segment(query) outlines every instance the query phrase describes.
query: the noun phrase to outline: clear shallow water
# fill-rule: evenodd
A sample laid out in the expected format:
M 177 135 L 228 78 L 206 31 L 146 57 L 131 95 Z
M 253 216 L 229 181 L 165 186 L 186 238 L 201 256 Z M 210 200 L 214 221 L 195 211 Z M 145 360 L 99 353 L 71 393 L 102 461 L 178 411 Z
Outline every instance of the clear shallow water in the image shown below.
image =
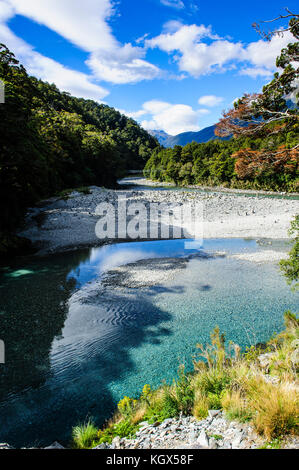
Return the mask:
M 5 366 L 0 365 L 0 441 L 15 445 L 50 444 L 52 440 L 68 441 L 72 427 L 89 416 L 96 416 L 98 426 L 110 416 L 118 400 L 125 395 L 137 396 L 146 382 L 156 387 L 164 379 L 171 381 L 176 373 L 179 363 L 184 362 L 191 369 L 191 359 L 197 342 L 206 343 L 213 328 L 218 324 L 227 337 L 243 347 L 266 340 L 275 332 L 283 329 L 283 312 L 287 309 L 298 310 L 298 295 L 292 294 L 276 266 L 269 264 L 262 265 L 230 258 L 202 259 L 191 259 L 175 279 L 158 286 L 140 289 L 102 288 L 100 281 L 102 273 L 109 268 L 147 258 L 160 257 L 179 257 L 192 254 L 192 250 L 184 250 L 184 240 L 137 243 L 126 243 L 45 258 L 11 266 L 1 270 L 0 287 L 0 338 L 5 341 L 7 362 Z M 253 240 L 232 239 L 228 240 L 207 240 L 203 248 L 206 252 L 225 251 L 229 253 L 252 252 L 268 249 L 288 249 L 282 242 L 261 246 Z
M 205 188 L 206 189 L 179 186 L 167 185 L 167 184 L 159 186 L 142 185 L 139 180 L 145 179 L 143 176 L 139 176 L 135 177 L 130 176 L 119 181 L 119 184 L 125 188 L 132 190 L 137 190 L 144 191 L 148 190 L 155 191 L 176 191 L 193 192 L 197 192 L 207 194 L 218 194 L 234 196 L 238 197 L 239 196 L 259 198 L 273 198 L 278 199 L 299 200 L 299 195 L 295 194 L 285 194 L 279 193 L 275 194 L 271 194 L 255 192 L 250 193 L 242 191 L 241 189 L 237 191 L 221 191 L 221 189 Z

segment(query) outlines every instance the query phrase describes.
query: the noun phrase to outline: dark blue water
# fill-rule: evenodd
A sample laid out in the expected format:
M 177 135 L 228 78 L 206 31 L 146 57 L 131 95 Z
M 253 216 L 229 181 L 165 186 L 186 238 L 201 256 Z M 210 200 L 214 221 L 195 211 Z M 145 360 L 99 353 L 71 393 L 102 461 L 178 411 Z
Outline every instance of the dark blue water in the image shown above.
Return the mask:
M 190 259 L 186 265 L 174 278 L 158 285 L 140 289 L 105 287 L 101 284 L 101 277 L 108 269 L 147 258 L 164 257 L 184 257 L 197 252 L 197 248 L 186 250 L 184 240 L 118 244 L 18 263 L 2 269 L 0 275 L 0 337 L 6 344 L 6 364 L 0 366 L 0 440 L 16 446 L 46 444 L 58 440 L 67 443 L 70 437 L 71 428 L 89 416 L 93 416 L 99 426 L 111 415 L 117 403 L 124 395 L 137 396 L 146 382 L 157 387 L 163 379 L 171 381 L 176 374 L 179 363 L 185 362 L 188 368 L 192 367 L 191 359 L 197 342 L 207 344 L 212 329 L 218 324 L 228 339 L 237 342 L 243 347 L 267 340 L 274 332 L 283 329 L 283 311 L 298 308 L 298 294 L 292 294 L 276 266 L 272 264 L 259 264 L 232 258 L 230 254 L 289 248 L 282 243 L 260 246 L 253 240 L 206 240 L 202 249 L 206 252 L 225 251 L 228 256 L 214 259 Z

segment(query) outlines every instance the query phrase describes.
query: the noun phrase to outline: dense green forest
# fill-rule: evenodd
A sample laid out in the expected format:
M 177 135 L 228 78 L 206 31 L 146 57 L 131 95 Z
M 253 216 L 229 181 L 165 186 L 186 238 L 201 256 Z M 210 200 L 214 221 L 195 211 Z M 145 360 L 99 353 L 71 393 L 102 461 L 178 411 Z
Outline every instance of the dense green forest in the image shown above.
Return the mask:
M 220 185 L 225 187 L 249 189 L 261 189 L 283 191 L 298 191 L 299 187 L 298 159 L 290 156 L 288 162 L 283 161 L 276 165 L 262 164 L 257 166 L 249 172 L 242 173 L 238 164 L 240 160 L 236 154 L 242 149 L 251 149 L 253 153 L 260 150 L 268 148 L 270 152 L 282 146 L 292 149 L 299 140 L 299 125 L 295 124 L 291 130 L 262 138 L 239 137 L 226 141 L 215 140 L 204 143 L 190 143 L 184 147 L 176 146 L 172 149 L 155 149 L 151 157 L 146 164 L 144 174 L 154 180 L 173 182 L 179 185 L 206 185 L 211 186 Z
M 89 185 L 115 187 L 117 178 L 125 173 L 127 169 L 142 169 L 152 151 L 158 144 L 157 140 L 151 136 L 134 121 L 122 115 L 114 109 L 90 100 L 72 97 L 68 93 L 59 91 L 55 85 L 44 82 L 28 75 L 24 67 L 17 61 L 12 53 L 2 44 L 0 48 L 0 79 L 5 83 L 5 104 L 0 104 L 0 133 L 1 137 L 0 160 L 0 235 L 14 230 L 19 223 L 26 208 L 42 198 L 54 195 L 61 190 Z

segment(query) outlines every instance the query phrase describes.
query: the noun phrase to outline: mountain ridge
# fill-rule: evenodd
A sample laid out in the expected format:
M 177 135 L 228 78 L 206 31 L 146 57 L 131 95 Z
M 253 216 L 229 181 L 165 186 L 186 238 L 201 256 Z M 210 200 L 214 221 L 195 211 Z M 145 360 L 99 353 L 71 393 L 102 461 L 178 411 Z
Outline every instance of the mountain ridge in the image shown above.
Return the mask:
M 229 140 L 229 138 L 221 138 L 216 136 L 215 133 L 216 125 L 212 125 L 205 128 L 197 132 L 186 132 L 173 136 L 168 134 L 162 130 L 153 130 L 148 132 L 152 135 L 157 138 L 160 144 L 168 148 L 172 148 L 176 145 L 184 146 L 194 141 L 198 143 L 205 143 L 211 140 Z

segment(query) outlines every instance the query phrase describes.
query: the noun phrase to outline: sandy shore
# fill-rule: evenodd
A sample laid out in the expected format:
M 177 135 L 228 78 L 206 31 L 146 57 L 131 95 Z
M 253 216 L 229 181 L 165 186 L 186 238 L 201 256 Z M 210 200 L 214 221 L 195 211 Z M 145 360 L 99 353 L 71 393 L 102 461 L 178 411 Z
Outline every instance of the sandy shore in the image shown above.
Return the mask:
M 26 220 L 26 225 L 20 234 L 32 240 L 39 247 L 37 255 L 41 255 L 86 247 L 103 245 L 103 241 L 96 237 L 95 228 L 99 217 L 96 213 L 97 206 L 102 202 L 117 203 L 119 197 L 127 199 L 128 203 L 137 202 L 144 202 L 147 206 L 152 202 L 159 203 L 163 202 L 181 205 L 190 202 L 203 202 L 204 214 L 203 232 L 204 238 L 260 238 L 283 239 L 288 238 L 288 231 L 291 221 L 299 211 L 299 201 L 295 200 L 263 197 L 249 197 L 226 193 L 164 190 L 108 190 L 96 187 L 91 187 L 91 194 L 72 193 L 68 200 L 54 199 L 47 201 L 39 207 L 29 210 Z

